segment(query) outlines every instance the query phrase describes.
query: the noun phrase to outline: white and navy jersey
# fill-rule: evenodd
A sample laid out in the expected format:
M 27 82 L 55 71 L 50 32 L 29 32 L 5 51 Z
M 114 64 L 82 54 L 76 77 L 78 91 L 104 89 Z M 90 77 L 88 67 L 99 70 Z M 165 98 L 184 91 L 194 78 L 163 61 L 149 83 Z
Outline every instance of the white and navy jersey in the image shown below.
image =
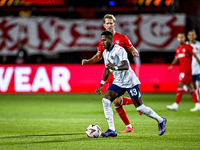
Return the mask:
M 129 61 L 127 57 L 127 53 L 124 48 L 118 45 L 114 45 L 111 49 L 110 51 L 104 50 L 103 54 L 104 62 L 105 66 L 109 63 L 108 60 L 112 63 L 114 67 L 117 66 L 121 66 L 122 64 L 121 62 L 125 60 L 128 62 L 129 68 L 128 70 L 113 70 L 109 69 L 111 73 L 113 73 L 115 80 L 114 78 L 113 84 L 114 84 L 122 88 L 130 88 L 135 86 L 136 85 L 140 84 L 140 82 L 139 80 L 132 69 L 131 69 Z
M 197 61 L 195 57 L 193 55 L 192 60 L 192 75 L 196 75 L 200 74 L 200 66 Z M 190 44 L 193 48 L 193 52 L 197 54 L 196 55 L 200 60 L 200 42 L 199 41 L 195 41 L 195 43 L 194 44 Z M 186 43 L 189 44 L 188 40 Z

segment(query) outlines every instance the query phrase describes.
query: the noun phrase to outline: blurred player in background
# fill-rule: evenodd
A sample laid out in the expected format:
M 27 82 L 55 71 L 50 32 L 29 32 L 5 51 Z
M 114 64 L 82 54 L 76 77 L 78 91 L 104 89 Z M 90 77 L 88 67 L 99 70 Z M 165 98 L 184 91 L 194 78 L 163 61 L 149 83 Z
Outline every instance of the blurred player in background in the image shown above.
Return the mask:
M 138 57 L 139 56 L 138 52 L 131 43 L 127 36 L 119 33 L 115 31 L 116 22 L 116 18 L 112 15 L 110 14 L 106 14 L 103 19 L 104 23 L 103 25 L 106 30 L 106 31 L 110 31 L 114 36 L 113 37 L 113 43 L 123 47 L 125 49 L 132 53 L 132 54 L 134 57 Z M 130 122 L 122 105 L 126 105 L 133 104 L 131 98 L 125 97 L 118 97 L 114 102 L 115 108 L 120 117 L 126 126 L 126 129 L 123 131 L 120 132 L 133 132 L 133 128 Z M 91 64 L 93 64 L 101 60 L 103 56 L 103 51 L 105 50 L 102 44 L 101 40 L 99 40 L 98 46 L 98 50 L 96 54 L 91 58 L 89 60 L 83 59 L 82 61 L 82 65 Z M 105 84 L 106 84 L 106 89 L 111 85 L 114 79 L 112 74 L 111 73 L 108 79 Z
M 104 113 L 107 120 L 109 126 L 108 130 L 104 133 L 100 134 L 104 137 L 109 137 L 107 136 L 116 137 L 117 135 L 117 131 L 116 133 L 113 116 L 113 111 L 111 105 L 111 104 L 115 99 L 123 94 L 127 91 L 129 94 L 138 112 L 140 112 L 154 119 L 158 122 L 159 131 L 159 135 L 162 135 L 165 131 L 166 130 L 165 125 L 167 120 L 166 119 L 161 117 L 150 108 L 144 105 L 142 101 L 142 94 L 141 94 L 139 86 L 140 82 L 139 80 L 132 69 L 131 69 L 129 61 L 127 57 L 127 53 L 124 48 L 116 44 L 113 44 L 113 35 L 112 33 L 108 31 L 104 31 L 101 35 L 101 40 L 105 49 L 103 53 L 105 68 L 103 75 L 102 81 L 101 81 L 99 86 L 96 90 L 96 94 L 101 94 L 101 91 L 106 80 L 107 80 L 111 71 L 114 76 L 114 80 L 113 82 L 107 90 L 104 97 L 102 101 L 103 105 Z
M 198 96 L 198 89 L 200 93 L 199 87 L 200 89 L 200 66 L 197 61 L 195 57 L 193 55 L 192 60 L 192 78 L 193 84 L 197 94 Z M 196 55 L 198 58 L 199 60 L 200 58 L 200 42 L 198 41 L 196 41 L 197 36 L 195 30 L 191 30 L 189 31 L 188 32 L 188 33 L 187 37 L 189 41 L 186 42 L 186 44 L 190 44 L 193 48 L 194 53 L 196 53 Z M 198 82 L 198 87 L 196 86 L 196 82 Z M 199 100 L 199 97 L 198 98 Z
M 167 105 L 167 109 L 177 111 L 178 109 L 179 103 L 183 94 L 183 86 L 186 85 L 195 104 L 195 108 L 189 110 L 192 111 L 196 111 L 200 110 L 200 104 L 196 93 L 193 85 L 191 75 L 192 75 L 192 71 L 191 66 L 192 56 L 196 59 L 199 65 L 200 65 L 200 61 L 196 55 L 193 51 L 193 47 L 187 44 L 185 44 L 185 38 L 186 40 L 184 33 L 178 33 L 177 38 L 179 45 L 176 50 L 174 59 L 171 66 L 169 66 L 168 70 L 171 70 L 173 66 L 179 62 L 179 79 L 177 93 L 175 100 L 175 102 L 171 105 Z

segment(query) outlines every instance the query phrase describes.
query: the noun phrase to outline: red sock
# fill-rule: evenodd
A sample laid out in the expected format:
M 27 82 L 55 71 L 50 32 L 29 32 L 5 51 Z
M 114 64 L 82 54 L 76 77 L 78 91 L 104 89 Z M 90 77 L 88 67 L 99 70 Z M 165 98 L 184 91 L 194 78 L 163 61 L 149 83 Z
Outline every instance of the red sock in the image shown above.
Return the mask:
M 183 93 L 183 91 L 182 90 L 178 90 L 177 93 L 175 100 L 175 101 L 178 105 L 182 97 Z
M 127 97 L 123 97 L 123 101 L 122 105 L 128 105 L 133 104 L 132 99 Z M 141 114 L 143 113 L 139 112 L 138 111 L 139 115 L 143 115 Z
M 115 108 L 120 117 L 126 126 L 130 124 L 130 122 L 123 107 L 122 106 L 118 107 L 117 105 L 114 106 L 118 108 Z
M 194 102 L 194 103 L 198 103 L 199 102 L 198 99 L 197 95 L 195 91 L 192 91 L 190 94 Z
M 123 97 L 123 105 L 128 105 L 133 104 L 132 99 L 127 97 Z

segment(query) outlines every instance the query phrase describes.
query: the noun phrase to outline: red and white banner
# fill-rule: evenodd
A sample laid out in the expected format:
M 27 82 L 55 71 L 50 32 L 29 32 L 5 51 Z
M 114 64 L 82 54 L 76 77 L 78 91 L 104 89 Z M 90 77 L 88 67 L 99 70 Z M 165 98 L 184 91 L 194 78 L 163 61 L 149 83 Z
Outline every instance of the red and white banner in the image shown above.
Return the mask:
M 147 50 L 154 51 L 175 51 L 175 50 L 178 45 L 178 43 L 176 37 L 179 32 L 185 32 L 185 24 L 186 24 L 185 20 L 186 16 L 183 14 L 166 15 L 158 14 L 144 14 L 142 15 L 121 15 L 117 16 L 117 22 L 118 26 L 117 26 L 116 30 L 128 36 L 136 48 L 141 51 L 149 51 Z
M 79 51 L 96 51 L 97 44 L 101 33 L 104 29 L 102 25 L 103 23 L 102 19 L 74 19 L 72 20 L 53 17 L 32 17 L 28 18 L 14 17 L 0 17 L 0 55 L 15 55 L 17 52 L 17 45 L 18 41 L 24 41 L 24 46 L 28 51 L 29 55 L 36 54 L 45 54 L 62 52 Z M 131 41 L 136 48 L 141 51 L 147 50 L 162 51 L 171 51 L 175 49 L 178 44 L 176 40 L 176 36 L 178 32 L 184 32 L 185 26 L 185 14 L 163 15 L 165 14 L 149 15 L 143 14 L 141 15 L 122 15 L 116 16 L 117 22 L 116 31 L 120 33 L 125 34 L 129 37 Z
M 73 92 L 81 93 L 85 92 L 94 93 L 100 82 L 102 78 L 105 67 L 103 64 L 95 65 L 88 65 L 84 66 L 71 64 L 65 65 L 59 64 L 61 65 L 0 65 L 0 93 L 55 93 L 59 92 L 64 93 Z M 135 71 L 141 82 L 140 88 L 142 92 L 176 92 L 178 80 L 178 66 L 174 66 L 170 73 L 167 69 L 168 65 L 154 65 L 150 64 L 152 65 L 131 66 Z M 105 88 L 104 86 L 103 92 L 105 92 Z

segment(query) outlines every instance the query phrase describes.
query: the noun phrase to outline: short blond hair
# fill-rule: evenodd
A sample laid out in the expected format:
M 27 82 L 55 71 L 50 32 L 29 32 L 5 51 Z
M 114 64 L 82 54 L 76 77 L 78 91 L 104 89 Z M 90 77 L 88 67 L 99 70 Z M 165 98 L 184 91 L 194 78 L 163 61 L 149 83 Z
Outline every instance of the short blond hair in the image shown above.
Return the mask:
M 113 19 L 114 22 L 116 22 L 116 17 L 115 19 L 114 15 L 110 14 L 106 14 L 103 19 L 103 20 L 105 24 L 105 20 L 106 18 Z

